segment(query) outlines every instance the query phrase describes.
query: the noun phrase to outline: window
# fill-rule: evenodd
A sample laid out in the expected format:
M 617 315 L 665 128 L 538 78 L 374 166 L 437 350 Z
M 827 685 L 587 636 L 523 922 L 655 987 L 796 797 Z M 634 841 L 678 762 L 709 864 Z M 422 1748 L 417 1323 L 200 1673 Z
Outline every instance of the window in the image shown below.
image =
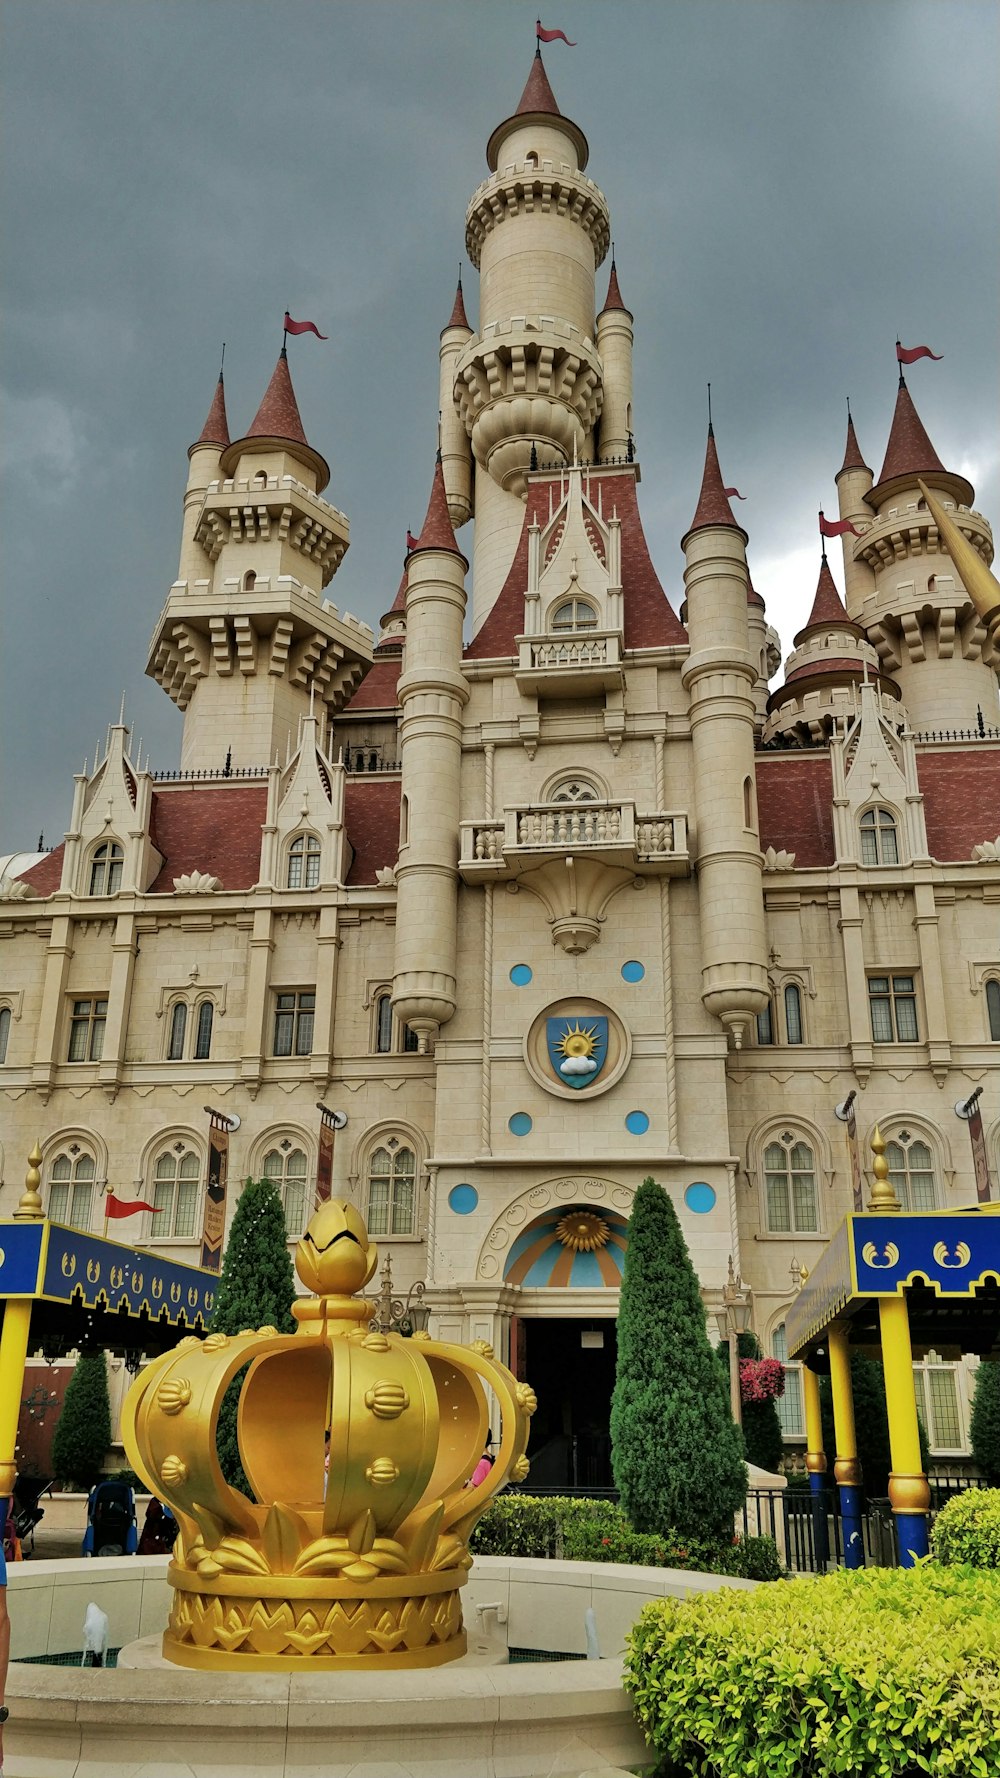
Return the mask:
M 407 1053 L 415 1053 L 419 1051 L 419 1038 L 417 1033 L 408 1026 L 403 1026 L 403 1050 Z
M 310 833 L 301 835 L 294 839 L 289 849 L 286 885 L 289 889 L 315 888 L 319 882 L 321 850 L 320 841 L 316 835 Z
M 936 1195 L 933 1158 L 929 1147 L 925 1141 L 912 1135 L 908 1129 L 900 1129 L 893 1138 L 887 1141 L 886 1153 L 889 1169 L 889 1178 L 904 1210 L 918 1211 L 935 1209 Z
M 914 975 L 893 975 L 889 976 L 869 976 L 868 985 L 873 1041 L 877 1043 L 918 1042 L 918 1031 Z
M 205 1060 L 210 1058 L 212 1032 L 214 1017 L 214 1007 L 212 1001 L 206 999 L 201 1002 L 198 1008 L 194 1057 L 199 1060 Z
M 254 570 L 249 570 L 244 574 L 243 585 L 243 590 L 251 591 L 254 590 L 256 581 L 256 574 Z M 266 477 L 263 483 L 258 482 L 257 486 L 266 486 Z
M 262 1175 L 273 1183 L 281 1194 L 284 1209 L 287 1235 L 288 1240 L 298 1240 L 304 1229 L 306 1218 L 307 1157 L 301 1147 L 294 1146 L 291 1140 L 285 1138 L 265 1155 L 262 1167 Z
M 68 1062 L 100 1061 L 102 1054 L 108 1006 L 107 998 L 73 1000 L 68 1055 Z
M 801 1045 L 803 1040 L 801 1001 L 801 991 L 795 983 L 788 983 L 784 990 L 784 1001 L 786 1042 L 790 1045 Z
M 744 813 L 744 826 L 748 829 L 755 830 L 753 788 L 751 777 L 744 778 L 743 789 Z
M 373 1236 L 408 1235 L 415 1233 L 415 1156 L 412 1149 L 393 1137 L 373 1150 L 368 1167 L 368 1229 Z
M 788 1360 L 786 1330 L 783 1322 L 772 1333 L 772 1355 L 782 1363 L 785 1369 L 785 1393 L 775 1401 L 782 1430 L 784 1437 L 800 1437 L 806 1433 L 803 1400 L 802 1366 L 798 1363 L 790 1364 Z
M 179 1000 L 172 1009 L 167 1060 L 183 1059 L 188 1010 L 185 1002 Z
M 199 1156 L 181 1141 L 159 1156 L 155 1164 L 153 1206 L 159 1213 L 153 1220 L 153 1235 L 159 1239 L 181 1239 L 196 1236 L 201 1180 L 201 1164 Z
M 276 997 L 273 1053 L 275 1057 L 303 1056 L 311 1054 L 313 1042 L 315 995 L 313 991 L 279 993 Z
M 874 808 L 863 812 L 860 821 L 861 851 L 862 865 L 873 866 L 895 864 L 899 862 L 896 821 L 892 814 L 884 808 Z
M 819 1225 L 814 1156 L 812 1148 L 787 1130 L 767 1145 L 764 1158 L 768 1230 L 773 1233 L 818 1233 Z
M 958 1384 L 958 1367 L 944 1362 L 936 1352 L 930 1351 L 924 1361 L 914 1365 L 913 1371 L 918 1411 L 925 1427 L 932 1451 L 962 1451 L 965 1447 Z
M 757 1041 L 758 1045 L 769 1046 L 774 1044 L 774 1016 L 772 1002 L 769 1000 L 766 1006 L 757 1016 L 756 1021 Z
M 986 982 L 986 1001 L 990 1040 L 1000 1043 L 1000 980 L 992 979 Z
M 10 1029 L 12 1016 L 10 1007 L 5 1006 L 0 1009 L 0 1065 L 4 1064 L 6 1060 Z
M 67 1150 L 58 1154 L 51 1166 L 48 1215 L 52 1220 L 85 1232 L 90 1230 L 96 1170 L 94 1157 L 74 1143 Z
M 756 1041 L 759 1046 L 771 1046 L 781 1042 L 791 1045 L 800 1045 L 804 1042 L 801 989 L 796 983 L 787 983 L 782 992 L 780 1002 L 784 1018 L 783 1032 L 779 1018 L 778 1004 L 773 998 L 756 1018 Z
M 96 848 L 92 856 L 88 892 L 90 896 L 113 895 L 120 889 L 124 855 L 122 847 L 116 842 L 106 842 Z
M 552 631 L 559 632 L 574 631 L 589 628 L 597 628 L 597 611 L 586 601 L 575 597 L 562 602 L 552 614 L 550 626 Z
M 375 1006 L 375 1047 L 380 1056 L 387 1056 L 392 1048 L 392 1002 L 387 994 L 380 994 Z
M 571 779 L 558 784 L 552 791 L 551 800 L 558 803 L 584 803 L 598 800 L 594 786 L 585 780 Z

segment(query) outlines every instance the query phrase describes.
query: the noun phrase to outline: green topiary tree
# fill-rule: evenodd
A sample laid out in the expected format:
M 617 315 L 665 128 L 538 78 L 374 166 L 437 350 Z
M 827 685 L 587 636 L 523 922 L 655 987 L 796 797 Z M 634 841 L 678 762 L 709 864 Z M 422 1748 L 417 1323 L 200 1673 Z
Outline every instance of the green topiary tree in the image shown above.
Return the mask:
M 772 1399 L 762 1402 L 742 1402 L 742 1422 L 746 1457 L 747 1461 L 767 1471 L 775 1472 L 779 1469 L 783 1454 L 783 1435 L 776 1402 Z M 765 1355 L 755 1334 L 749 1330 L 738 1336 L 738 1355 L 740 1359 L 760 1359 Z M 726 1340 L 718 1343 L 716 1351 L 722 1365 L 728 1391 L 729 1379 L 730 1346 Z
M 983 1361 L 977 1371 L 970 1424 L 970 1440 L 974 1457 L 986 1480 L 993 1484 L 1000 1484 L 1000 1361 Z
M 887 1495 L 891 1458 L 883 1367 L 881 1362 L 854 1350 L 850 1358 L 858 1456 L 861 1463 L 864 1493 L 869 1498 L 882 1498 Z M 820 1393 L 824 1441 L 828 1470 L 828 1485 L 833 1485 L 833 1465 L 835 1453 L 835 1438 L 831 1387 L 829 1377 L 820 1379 Z M 923 1421 L 919 1419 L 920 1447 L 925 1474 L 929 1460 L 929 1447 Z
M 57 1478 L 70 1482 L 89 1490 L 98 1479 L 112 1436 L 110 1404 L 104 1351 L 84 1352 L 78 1360 L 68 1385 L 52 1442 L 52 1462 Z
M 672 1203 L 659 1185 L 648 1178 L 636 1194 L 630 1224 L 619 1308 L 617 1370 L 611 1416 L 613 1474 L 625 1512 L 637 1532 L 663 1532 L 671 1528 L 684 1537 L 731 1540 L 734 1515 L 745 1501 L 747 1482 L 741 1434 L 731 1418 L 726 1382 L 708 1337 L 699 1286 Z
M 272 1326 L 282 1333 L 294 1333 L 295 1325 L 290 1310 L 297 1293 L 287 1243 L 287 1229 L 279 1191 L 270 1180 L 247 1180 L 240 1196 L 228 1238 L 210 1330 L 231 1334 L 262 1326 Z M 220 1410 L 217 1433 L 217 1450 L 225 1478 L 238 1489 L 250 1491 L 238 1452 L 237 1421 L 239 1394 L 246 1374 L 243 1370 L 230 1384 Z

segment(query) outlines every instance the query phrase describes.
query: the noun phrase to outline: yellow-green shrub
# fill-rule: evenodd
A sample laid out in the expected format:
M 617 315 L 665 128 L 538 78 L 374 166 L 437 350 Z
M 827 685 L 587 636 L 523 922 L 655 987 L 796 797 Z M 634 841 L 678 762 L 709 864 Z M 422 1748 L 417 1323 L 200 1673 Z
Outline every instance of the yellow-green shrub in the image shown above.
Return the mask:
M 647 1604 L 630 1636 L 625 1678 L 641 1725 L 658 1752 L 700 1778 L 817 1778 L 836 1773 L 858 1778 L 995 1778 L 1000 1769 L 1000 1575 L 925 1565 L 909 1570 L 842 1573 L 744 1592 L 722 1591 L 683 1601 L 668 1599 Z
M 943 1563 L 952 1565 L 967 1564 L 977 1568 L 1000 1569 L 1000 1489 L 967 1489 L 951 1498 L 937 1515 L 932 1536 L 933 1554 Z

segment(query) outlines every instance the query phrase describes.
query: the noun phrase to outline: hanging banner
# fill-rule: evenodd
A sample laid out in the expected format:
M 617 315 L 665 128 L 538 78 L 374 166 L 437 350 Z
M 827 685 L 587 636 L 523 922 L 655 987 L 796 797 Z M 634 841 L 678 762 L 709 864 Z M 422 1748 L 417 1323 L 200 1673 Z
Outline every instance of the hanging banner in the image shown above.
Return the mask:
M 835 1107 L 835 1117 L 845 1125 L 849 1164 L 852 1183 L 854 1213 L 862 1213 L 864 1209 L 864 1184 L 857 1139 L 857 1125 L 854 1107 L 856 1098 L 856 1091 L 852 1090 L 845 1101 Z
M 345 1127 L 347 1120 L 346 1114 L 331 1110 L 319 1101 L 316 1106 L 321 1115 L 318 1151 L 315 1209 L 330 1199 L 332 1193 L 333 1173 L 334 1138 L 336 1131 Z
M 219 1273 L 221 1266 L 225 1230 L 230 1134 L 239 1127 L 239 1119 L 218 1112 L 209 1107 L 205 1107 L 210 1119 L 208 1175 L 205 1199 L 200 1267 Z
M 972 1149 L 974 1173 L 977 1192 L 977 1198 L 980 1203 L 988 1203 L 991 1199 L 991 1181 L 981 1115 L 977 1095 L 975 1104 L 968 1119 L 968 1124 Z

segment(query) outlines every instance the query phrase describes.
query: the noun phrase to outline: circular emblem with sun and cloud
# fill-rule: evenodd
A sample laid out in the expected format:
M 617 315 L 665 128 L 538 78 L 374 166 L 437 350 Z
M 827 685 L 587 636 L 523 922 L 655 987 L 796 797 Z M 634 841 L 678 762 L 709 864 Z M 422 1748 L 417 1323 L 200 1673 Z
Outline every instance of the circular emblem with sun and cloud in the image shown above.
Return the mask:
M 564 1098 L 603 1093 L 620 1077 L 630 1058 L 631 1043 L 628 1031 L 613 1011 L 603 1004 L 580 997 L 556 1002 L 543 1009 L 535 1018 L 524 1040 L 524 1061 L 535 1080 L 549 1092 Z
M 547 1039 L 550 1057 L 560 1078 L 576 1090 L 586 1087 L 598 1076 L 607 1058 L 607 1017 L 596 1016 L 590 1020 L 555 1018 L 547 1019 Z

